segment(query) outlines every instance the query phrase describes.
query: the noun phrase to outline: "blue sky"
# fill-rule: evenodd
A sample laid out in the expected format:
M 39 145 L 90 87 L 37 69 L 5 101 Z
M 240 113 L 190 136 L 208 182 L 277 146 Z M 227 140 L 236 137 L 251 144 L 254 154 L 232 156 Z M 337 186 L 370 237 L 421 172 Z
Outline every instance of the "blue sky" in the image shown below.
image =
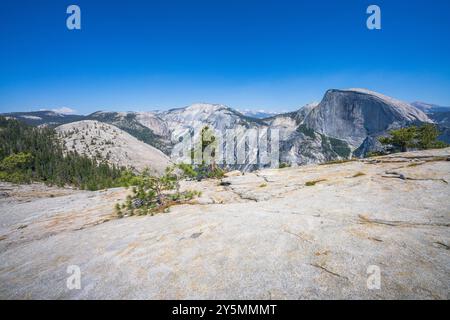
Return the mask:
M 0 5 L 0 112 L 23 111 L 68 107 L 84 114 L 100 110 L 151 110 L 185 106 L 195 102 L 222 103 L 240 109 L 293 110 L 311 101 L 320 101 L 326 89 L 333 88 L 365 87 L 407 101 L 419 100 L 450 106 L 450 0 L 399 0 L 379 1 L 347 0 L 343 1 L 223 0 L 139 0 L 117 1 L 95 0 L 1 0 Z M 371 31 L 366 28 L 366 8 L 371 4 L 380 5 L 382 14 L 382 31 Z M 75 3 L 81 7 L 81 30 L 71 31 L 66 28 L 66 7 Z

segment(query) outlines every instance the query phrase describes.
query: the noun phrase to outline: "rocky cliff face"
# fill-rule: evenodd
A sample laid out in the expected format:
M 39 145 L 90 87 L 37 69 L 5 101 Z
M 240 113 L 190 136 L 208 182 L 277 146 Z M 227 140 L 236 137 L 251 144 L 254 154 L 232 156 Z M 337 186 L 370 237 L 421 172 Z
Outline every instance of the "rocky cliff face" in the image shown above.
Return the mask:
M 304 124 L 304 120 L 310 112 L 318 106 L 317 102 L 303 106 L 297 111 L 278 115 L 264 120 L 271 128 L 280 130 L 280 162 L 295 165 L 300 165 L 325 162 L 334 160 L 347 159 L 351 154 L 351 149 L 346 141 L 329 137 L 314 130 L 309 128 Z
M 272 117 L 260 120 L 247 117 L 236 111 L 223 105 L 200 104 L 196 104 L 186 108 L 174 109 L 159 115 L 168 125 L 171 132 L 176 136 L 187 130 L 194 129 L 198 134 L 203 127 L 207 126 L 223 133 L 226 129 L 233 129 L 237 131 L 249 129 L 268 130 L 278 130 L 280 139 L 279 143 L 280 149 L 280 162 L 295 165 L 299 165 L 324 162 L 333 160 L 344 159 L 350 156 L 351 152 L 350 148 L 346 142 L 342 140 L 333 138 L 307 128 L 303 124 L 305 118 L 313 109 L 317 107 L 317 104 L 310 104 L 306 105 L 295 112 L 277 115 Z M 246 170 L 253 169 L 259 166 L 247 166 L 231 166 L 235 169 L 242 169 Z M 257 155 L 250 152 L 250 158 Z M 243 141 L 238 141 L 238 145 L 244 143 Z
M 160 118 L 164 120 L 170 131 L 173 145 L 179 144 L 179 139 L 189 132 L 191 134 L 193 145 L 198 145 L 201 140 L 201 133 L 203 128 L 209 128 L 216 139 L 221 137 L 222 146 L 224 150 L 231 150 L 236 158 L 237 154 L 234 150 L 247 142 L 245 134 L 249 129 L 258 130 L 267 130 L 269 126 L 260 119 L 252 118 L 246 116 L 235 110 L 224 105 L 200 103 L 183 108 L 174 109 L 164 112 L 158 114 Z M 228 169 L 251 170 L 258 166 L 253 164 L 237 161 L 234 163 L 226 163 L 225 165 Z M 257 150 L 249 147 L 248 154 L 248 159 L 257 159 Z M 236 140 L 233 139 L 233 145 L 230 146 L 227 140 L 227 136 L 236 135 Z M 223 159 L 228 151 L 224 151 L 221 158 Z
M 154 112 L 118 112 L 98 111 L 86 117 L 86 119 L 98 121 L 113 125 L 126 132 L 149 145 L 154 147 L 162 151 L 167 154 L 169 154 L 171 149 L 170 134 L 166 124 Z
M 205 126 L 220 132 L 230 129 L 241 131 L 249 129 L 265 130 L 270 129 L 278 129 L 280 137 L 280 161 L 296 165 L 342 159 L 353 155 L 361 157 L 380 148 L 378 137 L 386 134 L 388 130 L 419 123 L 432 122 L 431 117 L 438 123 L 444 132 L 440 138 L 445 141 L 449 140 L 449 127 L 442 115 L 426 114 L 410 104 L 364 89 L 337 90 L 333 89 L 326 92 L 321 102 L 306 105 L 297 111 L 277 115 L 263 119 L 252 118 L 224 105 L 201 103 L 182 108 L 159 112 L 96 112 L 88 116 L 58 117 L 64 122 L 80 121 L 79 117 L 104 122 L 115 126 L 142 141 L 162 151 L 167 155 L 171 155 L 173 148 L 178 142 L 177 138 L 189 131 L 193 131 L 198 135 Z M 35 114 L 16 114 L 16 118 L 45 125 L 45 117 L 37 119 Z M 50 117 L 48 123 L 55 123 L 55 117 Z M 427 110 L 423 104 L 415 104 L 422 109 Z
M 302 165 L 320 163 L 337 160 L 340 160 L 349 158 L 351 154 L 351 149 L 346 141 L 333 138 L 324 135 L 307 128 L 303 125 L 299 125 L 293 133 L 291 133 L 287 139 L 281 141 L 280 146 L 280 162 L 295 165 Z
M 325 135 L 335 138 L 344 140 L 348 142 L 352 149 L 357 149 L 364 141 L 368 136 L 375 137 L 386 133 L 388 130 L 422 122 L 431 122 L 431 120 L 421 111 L 408 104 L 380 94 L 371 91 L 360 89 L 338 90 L 333 89 L 327 91 L 321 103 L 307 115 L 304 122 L 307 127 Z
M 255 128 L 266 125 L 261 120 L 245 116 L 235 110 L 224 105 L 216 104 L 203 104 L 194 104 L 185 108 L 173 109 L 159 114 L 160 117 L 167 123 L 168 127 L 173 135 L 177 136 L 179 132 L 182 132 L 188 129 L 200 130 L 206 126 L 219 131 L 223 131 L 228 129 L 249 128 Z
M 303 124 L 304 120 L 311 110 L 317 107 L 318 103 L 311 103 L 302 107 L 298 110 L 293 112 L 285 113 L 270 117 L 270 118 L 263 119 L 264 121 L 269 127 L 278 129 L 282 131 L 282 136 L 287 139 L 299 126 L 299 125 Z

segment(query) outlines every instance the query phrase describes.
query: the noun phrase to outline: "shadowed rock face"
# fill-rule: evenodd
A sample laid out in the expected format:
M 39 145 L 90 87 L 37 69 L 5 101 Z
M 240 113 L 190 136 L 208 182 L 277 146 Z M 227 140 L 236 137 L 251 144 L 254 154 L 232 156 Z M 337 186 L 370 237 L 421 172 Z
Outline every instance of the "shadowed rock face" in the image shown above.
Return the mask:
M 308 114 L 305 120 L 306 126 L 325 135 L 347 141 L 355 149 L 359 147 L 368 136 L 375 136 L 380 135 L 391 129 L 400 127 L 419 122 L 431 122 L 431 120 L 421 111 L 408 104 L 377 93 L 361 89 L 339 90 L 332 90 L 327 91 L 321 103 Z

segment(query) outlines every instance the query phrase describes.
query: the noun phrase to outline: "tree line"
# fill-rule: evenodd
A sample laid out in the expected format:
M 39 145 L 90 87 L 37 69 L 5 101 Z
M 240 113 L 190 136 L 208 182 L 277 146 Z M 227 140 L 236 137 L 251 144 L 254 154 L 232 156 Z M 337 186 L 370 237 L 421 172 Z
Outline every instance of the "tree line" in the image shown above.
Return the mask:
M 119 167 L 78 154 L 74 151 L 65 151 L 53 128 L 45 127 L 32 127 L 14 119 L 0 118 L 0 180 L 9 181 L 15 183 L 28 183 L 34 181 L 43 182 L 47 184 L 60 186 L 69 185 L 83 189 L 95 190 L 129 185 L 135 177 L 134 173 L 123 167 Z
M 379 138 L 380 143 L 385 146 L 385 151 L 389 153 L 396 152 L 405 152 L 409 150 L 420 150 L 436 148 L 443 148 L 449 146 L 446 143 L 438 140 L 440 132 L 437 126 L 433 124 L 427 123 L 418 127 L 416 126 L 411 126 L 394 130 L 390 130 L 388 136 L 384 136 Z

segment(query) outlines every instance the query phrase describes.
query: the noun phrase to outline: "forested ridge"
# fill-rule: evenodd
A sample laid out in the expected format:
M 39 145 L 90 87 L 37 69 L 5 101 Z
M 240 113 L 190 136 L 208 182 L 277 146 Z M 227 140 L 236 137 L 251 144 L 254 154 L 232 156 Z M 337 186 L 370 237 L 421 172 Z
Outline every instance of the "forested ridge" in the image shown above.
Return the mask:
M 71 185 L 83 189 L 96 190 L 106 188 L 128 185 L 129 180 L 135 176 L 125 168 L 119 168 L 99 159 L 92 159 L 71 151 L 64 152 L 62 144 L 58 141 L 55 129 L 46 127 L 32 127 L 16 120 L 0 117 L 0 180 L 8 181 L 16 183 L 25 183 L 36 181 L 58 186 Z

